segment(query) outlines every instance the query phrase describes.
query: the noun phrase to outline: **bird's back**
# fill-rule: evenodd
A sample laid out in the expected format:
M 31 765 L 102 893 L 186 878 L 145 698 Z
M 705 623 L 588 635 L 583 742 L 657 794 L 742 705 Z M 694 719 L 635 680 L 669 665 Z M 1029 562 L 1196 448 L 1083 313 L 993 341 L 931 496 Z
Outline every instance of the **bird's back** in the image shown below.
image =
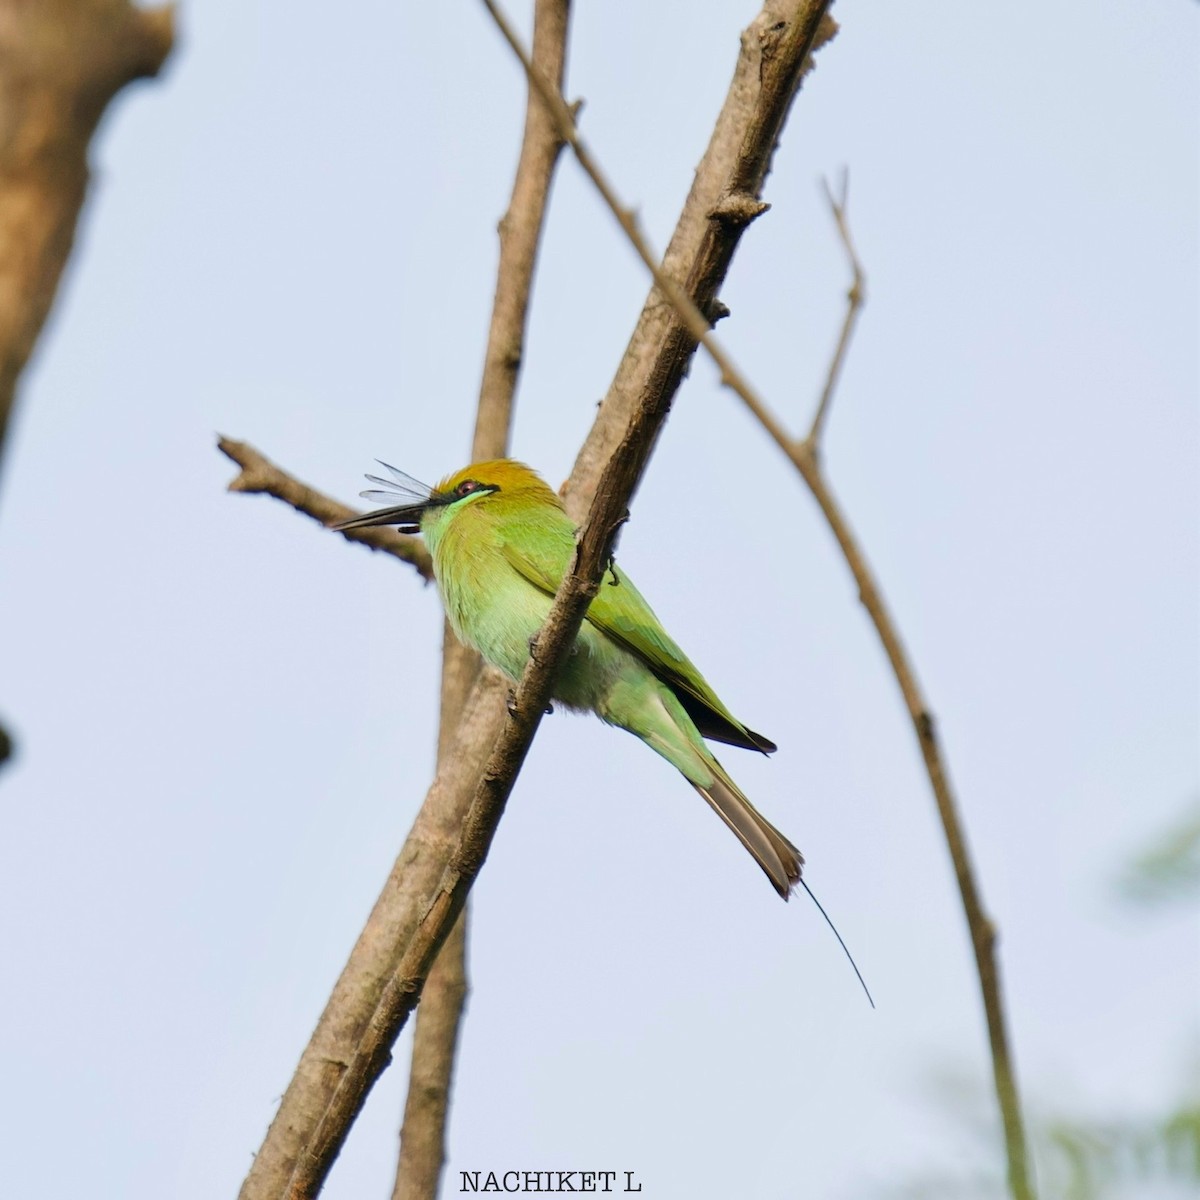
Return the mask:
M 693 663 L 667 633 L 660 620 L 632 582 L 614 562 L 606 570 L 587 614 L 587 623 L 640 660 L 675 694 L 703 737 L 769 753 L 777 747 L 771 741 L 747 728 L 727 709 Z M 538 520 L 519 520 L 501 513 L 494 524 L 501 554 L 515 573 L 546 596 L 553 597 L 571 563 L 575 546 L 575 529 L 555 496 L 555 506 L 538 512 Z

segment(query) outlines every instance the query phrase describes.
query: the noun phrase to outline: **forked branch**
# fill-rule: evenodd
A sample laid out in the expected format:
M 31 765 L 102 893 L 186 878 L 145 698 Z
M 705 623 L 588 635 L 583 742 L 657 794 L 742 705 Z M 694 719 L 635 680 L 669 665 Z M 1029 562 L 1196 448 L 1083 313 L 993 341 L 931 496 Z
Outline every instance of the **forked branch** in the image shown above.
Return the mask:
M 843 169 L 838 196 L 835 196 L 827 180 L 822 179 L 822 187 L 831 211 L 852 272 L 852 279 L 847 294 L 847 306 L 836 347 L 831 359 L 822 391 L 806 441 L 815 453 L 819 445 L 825 421 L 859 316 L 866 299 L 866 278 L 852 240 L 847 215 L 849 173 Z
M 808 437 L 799 440 L 790 436 L 709 330 L 697 304 L 669 280 L 663 279 L 634 223 L 594 159 L 579 142 L 570 110 L 562 96 L 552 97 L 544 79 L 538 84 L 557 114 L 565 138 L 615 218 L 649 269 L 689 334 L 706 349 L 720 371 L 721 382 L 738 395 L 796 467 L 818 503 L 842 551 L 895 674 L 911 718 L 934 795 L 949 850 L 972 943 L 988 1031 L 995 1088 L 1004 1126 L 1010 1191 L 1015 1200 L 1033 1200 L 1034 1191 L 994 949 L 996 928 L 983 908 L 961 821 L 938 741 L 932 713 L 923 696 L 894 621 L 847 520 L 820 470 L 820 440 L 840 370 L 864 295 L 863 275 L 848 232 L 844 188 L 841 201 L 828 197 L 854 273 L 845 322 Z M 533 81 L 538 75 L 492 0 L 484 0 Z M 744 209 L 750 220 L 762 210 Z
M 768 426 L 774 439 L 796 467 L 815 498 L 836 539 L 856 583 L 861 600 L 876 629 L 903 696 L 928 775 L 950 856 L 972 945 L 986 1020 L 995 1089 L 1005 1134 L 1009 1190 L 1014 1200 L 1033 1200 L 1035 1194 L 1008 1032 L 998 964 L 995 955 L 996 927 L 984 908 L 963 824 L 947 770 L 932 711 L 918 683 L 916 673 L 876 579 L 840 505 L 827 482 L 821 464 L 821 437 L 840 369 L 864 296 L 863 273 L 850 237 L 846 211 L 846 194 L 844 186 L 839 201 L 826 188 L 831 210 L 853 274 L 845 321 L 810 432 L 803 440 L 782 439 Z

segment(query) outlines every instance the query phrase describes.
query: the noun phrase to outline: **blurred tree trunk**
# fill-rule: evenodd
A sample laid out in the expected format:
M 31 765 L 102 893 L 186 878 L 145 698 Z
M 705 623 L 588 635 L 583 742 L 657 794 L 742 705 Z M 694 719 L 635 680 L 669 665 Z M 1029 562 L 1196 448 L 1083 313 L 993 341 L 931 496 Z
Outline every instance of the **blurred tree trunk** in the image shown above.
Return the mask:
M 2 457 L 17 384 L 51 308 L 73 241 L 89 178 L 88 144 L 111 99 L 130 81 L 158 74 L 173 45 L 174 8 L 138 9 L 125 0 L 0 0 L 0 453 Z M 0 729 L 0 763 L 9 756 L 12 743 Z

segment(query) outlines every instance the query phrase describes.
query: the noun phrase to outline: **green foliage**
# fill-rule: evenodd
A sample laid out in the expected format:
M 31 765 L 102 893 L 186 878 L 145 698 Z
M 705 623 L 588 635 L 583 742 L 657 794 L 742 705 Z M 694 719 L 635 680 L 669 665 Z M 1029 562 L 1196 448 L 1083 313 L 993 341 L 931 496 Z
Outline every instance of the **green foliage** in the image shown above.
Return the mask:
M 1121 895 L 1128 900 L 1143 904 L 1156 904 L 1193 900 L 1200 892 L 1200 797 L 1192 803 L 1181 820 L 1134 859 L 1121 876 L 1119 886 Z
M 1030 1119 L 1030 1140 L 1035 1159 L 1038 1193 L 1042 1200 L 1147 1200 L 1150 1196 L 1169 1200 L 1200 1195 L 1200 1097 L 1190 1097 L 1158 1117 L 1123 1117 L 1106 1120 L 1073 1116 Z M 902 1184 L 893 1194 L 905 1200 L 1005 1200 L 1009 1193 L 1000 1167 L 969 1166 L 963 1170 L 928 1173 Z M 986 1135 L 979 1118 L 991 1099 L 982 1089 L 976 1088 L 971 1103 L 964 1109 L 957 1101 L 952 1109 L 960 1135 L 974 1143 L 967 1160 L 994 1156 L 1001 1139 L 995 1125 Z M 941 1088 L 943 1103 L 950 1095 Z
M 1200 1196 L 1200 1064 L 1192 1064 L 1184 1096 L 1164 1104 L 1160 1114 L 1122 1114 L 1107 1118 L 1075 1113 L 1050 1116 L 1048 1106 L 1027 1109 L 1026 1116 L 1036 1172 L 1040 1200 L 1159 1200 Z M 978 1083 L 944 1075 L 934 1086 L 938 1107 L 951 1117 L 960 1141 L 968 1144 L 958 1157 L 969 1165 L 958 1171 L 935 1171 L 902 1183 L 891 1194 L 910 1200 L 1004 1200 L 1009 1194 L 996 1151 L 1002 1143 L 992 1096 Z M 1118 898 L 1141 908 L 1194 900 L 1200 892 L 1200 798 L 1171 827 L 1133 860 L 1118 878 Z M 980 1162 L 998 1164 L 980 1168 Z
M 1069 1200 L 1105 1200 L 1109 1197 L 1146 1196 L 1151 1188 L 1179 1185 L 1181 1195 L 1195 1195 L 1200 1183 L 1200 1099 L 1191 1099 L 1157 1119 L 1086 1123 L 1072 1118 L 1049 1123 L 1040 1131 L 1047 1179 L 1046 1194 Z

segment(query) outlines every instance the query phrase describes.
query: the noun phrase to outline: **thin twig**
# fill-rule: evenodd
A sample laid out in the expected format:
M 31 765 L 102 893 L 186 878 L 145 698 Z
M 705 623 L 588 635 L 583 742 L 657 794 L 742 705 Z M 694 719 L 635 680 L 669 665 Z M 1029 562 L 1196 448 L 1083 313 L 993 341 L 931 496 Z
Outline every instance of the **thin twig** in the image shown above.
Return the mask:
M 356 511 L 301 482 L 280 468 L 247 443 L 223 437 L 218 437 L 218 448 L 242 469 L 226 488 L 232 492 L 270 495 L 327 527 L 355 515 Z M 427 582 L 433 579 L 432 560 L 423 542 L 417 537 L 401 534 L 387 527 L 340 531 L 346 539 L 390 555 L 412 565 Z
M 831 359 L 826 378 L 807 438 L 808 444 L 816 450 L 819 446 L 825 420 L 859 316 L 866 299 L 866 279 L 852 240 L 847 219 L 848 186 L 849 176 L 847 170 L 843 170 L 838 198 L 834 196 L 827 180 L 822 179 L 822 185 L 852 271 L 852 280 L 847 295 L 847 306 L 837 345 Z
M 819 467 L 819 438 L 830 401 L 825 397 L 812 427 L 816 435 L 798 442 L 789 435 L 709 331 L 696 305 L 668 280 L 664 280 L 627 210 L 622 206 L 591 155 L 579 145 L 570 111 L 560 93 L 556 103 L 543 79 L 538 85 L 555 111 L 566 140 L 689 332 L 703 345 L 720 370 L 722 384 L 736 392 L 803 476 L 834 532 L 893 667 L 914 724 L 946 836 L 973 945 L 988 1028 L 995 1085 L 1005 1129 L 1010 1189 L 1015 1200 L 1033 1200 L 1033 1188 L 994 952 L 995 927 L 982 908 L 966 844 L 965 834 L 942 760 L 931 715 L 921 693 L 893 621 L 842 512 L 825 481 Z M 534 82 L 540 78 L 492 0 L 483 0 Z M 840 344 L 827 391 L 831 395 L 845 347 Z M 844 327 L 842 342 L 848 343 L 849 334 Z M 858 313 L 852 299 L 852 317 Z
M 804 479 L 829 524 L 858 587 L 860 598 L 876 629 L 901 690 L 920 747 L 949 850 L 972 943 L 986 1019 L 995 1087 L 1005 1131 L 1010 1191 L 1015 1200 L 1032 1200 L 1035 1194 L 1031 1180 L 1022 1117 L 1008 1037 L 998 966 L 994 954 L 996 931 L 983 906 L 957 804 L 947 774 L 932 712 L 918 685 L 915 673 L 878 585 L 844 513 L 824 477 L 814 444 L 807 442 L 782 442 L 772 435 Z
M 996 1093 L 1004 1127 L 1009 1188 L 1014 1200 L 1032 1200 L 1035 1196 L 995 951 L 996 929 L 983 904 L 965 832 L 942 752 L 932 711 L 919 685 L 915 671 L 878 584 L 821 467 L 820 440 L 836 383 L 857 316 L 864 301 L 863 273 L 850 236 L 846 208 L 846 182 L 838 200 L 826 189 L 836 225 L 853 274 L 845 322 L 809 435 L 801 441 L 775 439 L 800 472 L 832 530 L 857 585 L 861 600 L 876 628 L 901 691 L 923 758 L 949 851 L 972 944 L 985 1013 Z
M 482 671 L 467 701 L 452 754 L 437 775 L 376 904 L 329 999 L 240 1192 L 241 1200 L 278 1200 L 316 1194 L 358 1109 L 343 1100 L 353 1094 L 360 1106 L 378 1071 L 363 1075 L 357 1050 L 379 1018 L 385 982 L 396 977 L 397 964 L 437 894 L 488 752 L 505 721 L 503 679 L 491 668 Z M 807 45 L 780 41 L 779 30 L 811 19 L 812 5 L 804 0 L 768 0 L 742 36 L 733 79 L 668 250 L 666 266 L 702 306 L 710 302 L 727 271 L 745 225 L 720 214 L 720 198 L 759 189 L 768 171 L 785 114 L 795 97 L 808 62 Z M 669 307 L 651 300 L 644 307 L 618 371 L 565 487 L 568 508 L 577 519 L 595 491 L 602 472 L 635 413 L 648 397 L 669 406 L 695 347 Z M 819 21 L 813 41 L 829 40 L 835 28 L 827 17 Z M 339 1092 L 336 1121 L 325 1122 Z M 393 1011 L 394 1038 L 404 1014 Z
M 509 206 L 499 225 L 500 254 L 471 453 L 472 463 L 502 457 L 508 452 L 516 387 L 522 361 L 533 280 L 551 183 L 563 145 L 548 111 L 533 87 L 528 88 L 523 138 Z M 466 956 L 469 910 L 465 906 L 429 972 L 416 1016 L 409 1079 L 392 1200 L 436 1200 L 445 1159 L 446 1129 L 460 1024 L 468 991 Z M 480 667 L 479 657 L 458 642 L 447 621 L 444 626 L 438 760 L 440 766 L 453 751 L 455 733 L 467 695 Z M 570 0 L 535 0 L 533 52 L 540 69 L 561 88 L 564 79 Z

